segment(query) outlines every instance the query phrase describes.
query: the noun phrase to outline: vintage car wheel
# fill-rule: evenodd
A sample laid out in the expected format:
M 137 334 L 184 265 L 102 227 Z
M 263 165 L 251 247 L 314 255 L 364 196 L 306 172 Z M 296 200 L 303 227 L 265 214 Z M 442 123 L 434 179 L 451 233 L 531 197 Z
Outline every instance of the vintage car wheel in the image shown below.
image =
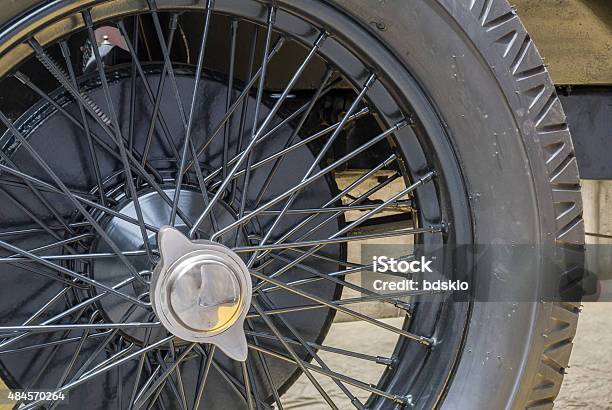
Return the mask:
M 370 267 L 348 257 L 350 243 L 381 238 L 408 238 L 422 255 L 459 245 L 507 244 L 580 249 L 583 241 L 579 179 L 570 136 L 558 98 L 534 44 L 506 0 L 449 0 L 401 2 L 366 0 L 221 0 L 75 1 L 32 1 L 2 11 L 0 37 L 0 181 L 1 317 L 0 370 L 5 384 L 16 391 L 48 391 L 67 394 L 68 400 L 21 397 L 22 408 L 66 406 L 70 408 L 280 408 L 292 406 L 292 390 L 307 383 L 316 394 L 307 405 L 336 408 L 550 408 L 560 388 L 578 318 L 577 303 L 536 301 L 542 282 L 541 266 L 522 265 L 501 253 L 474 268 L 455 252 L 443 253 L 444 266 L 453 272 L 468 268 L 476 286 L 487 288 L 487 300 L 455 301 L 449 293 L 377 295 L 352 276 Z M 367 332 L 344 347 L 325 344 L 338 314 L 360 321 Z M 370 302 L 391 306 L 402 320 L 393 324 L 357 307 Z M 369 342 L 383 333 L 394 339 L 390 353 Z M 342 357 L 342 370 L 328 364 L 330 354 Z M 346 181 L 339 181 L 340 171 L 361 168 Z M 395 190 L 382 199 L 371 199 L 390 187 Z

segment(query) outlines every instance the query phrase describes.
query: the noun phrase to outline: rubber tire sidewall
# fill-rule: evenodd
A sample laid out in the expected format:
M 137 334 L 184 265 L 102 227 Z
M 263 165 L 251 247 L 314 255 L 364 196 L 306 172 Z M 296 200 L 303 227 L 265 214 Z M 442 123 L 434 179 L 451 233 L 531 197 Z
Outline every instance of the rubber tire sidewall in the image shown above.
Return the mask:
M 537 117 L 542 115 L 536 103 L 530 110 L 519 90 L 495 36 L 487 31 L 466 0 L 415 1 L 333 0 L 335 4 L 365 24 L 390 48 L 422 85 L 444 121 L 462 167 L 473 217 L 475 242 L 479 244 L 518 244 L 553 245 L 559 236 L 551 180 L 536 128 Z M 474 302 L 462 353 L 441 405 L 444 409 L 483 409 L 524 408 L 530 400 L 546 344 L 546 338 L 555 307 L 552 303 Z M 512 295 L 524 295 L 531 289 L 534 295 L 539 285 L 538 273 L 530 269 L 523 269 L 505 255 L 499 255 L 495 264 L 477 273 L 489 275 L 496 271 L 496 277 L 486 281 L 491 299 L 512 300 Z M 546 90 L 554 95 L 554 86 L 545 72 Z M 505 0 L 493 0 L 493 4 L 511 11 Z M 578 218 L 581 208 L 579 198 L 575 205 Z M 524 30 L 517 16 L 517 30 Z

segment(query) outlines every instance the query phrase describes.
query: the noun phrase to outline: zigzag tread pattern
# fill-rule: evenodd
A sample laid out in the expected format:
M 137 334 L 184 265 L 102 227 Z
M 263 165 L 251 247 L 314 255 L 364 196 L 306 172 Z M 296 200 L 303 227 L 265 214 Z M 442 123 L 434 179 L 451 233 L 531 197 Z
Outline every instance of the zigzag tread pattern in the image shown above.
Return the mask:
M 529 108 L 527 117 L 533 122 L 537 141 L 542 149 L 550 183 L 556 215 L 557 239 L 558 243 L 581 245 L 584 240 L 584 225 L 582 219 L 582 206 L 579 176 L 570 135 L 562 107 L 539 52 L 514 11 L 505 0 L 469 0 L 470 8 L 502 57 L 507 63 L 508 72 L 512 74 L 522 105 Z M 577 305 L 569 303 L 553 303 L 548 327 L 545 333 L 544 349 L 537 374 L 533 381 L 530 397 L 525 407 L 534 410 L 552 409 L 555 399 L 559 392 L 572 347 L 572 340 L 576 331 L 579 310 Z

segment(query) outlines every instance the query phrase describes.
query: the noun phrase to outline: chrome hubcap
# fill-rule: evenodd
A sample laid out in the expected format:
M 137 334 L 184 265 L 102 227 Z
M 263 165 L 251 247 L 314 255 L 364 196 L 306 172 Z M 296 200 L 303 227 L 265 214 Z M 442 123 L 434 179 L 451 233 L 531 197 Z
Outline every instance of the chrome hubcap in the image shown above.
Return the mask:
M 252 286 L 248 268 L 237 254 L 222 244 L 204 240 L 191 241 L 175 228 L 166 226 L 159 230 L 158 241 L 161 258 L 153 273 L 150 292 L 152 305 L 163 326 L 170 332 L 183 340 L 200 343 L 214 343 L 230 357 L 243 362 L 247 358 L 247 347 L 243 324 L 247 312 L 251 302 Z

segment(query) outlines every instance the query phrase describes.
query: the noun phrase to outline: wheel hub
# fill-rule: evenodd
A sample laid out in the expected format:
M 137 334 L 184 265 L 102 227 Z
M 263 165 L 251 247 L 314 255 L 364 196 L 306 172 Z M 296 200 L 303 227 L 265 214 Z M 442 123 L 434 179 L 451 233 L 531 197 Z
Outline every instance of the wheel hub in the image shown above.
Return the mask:
M 183 340 L 200 343 L 211 343 L 216 345 L 230 357 L 236 360 L 245 361 L 247 356 L 247 348 L 243 325 L 251 300 L 252 286 L 248 268 L 238 255 L 222 244 L 204 240 L 191 241 L 176 229 L 164 225 L 159 231 L 158 242 L 161 258 L 153 273 L 150 295 L 153 308 L 163 326 L 170 332 Z
M 125 252 L 136 251 L 142 253 L 145 248 L 139 227 L 117 217 L 113 217 L 103 225 L 110 238 Z M 156 227 L 162 227 L 170 221 L 171 207 L 155 192 L 143 192 L 138 198 L 145 224 Z M 109 297 L 101 300 L 99 306 L 110 322 L 120 323 L 126 320 L 133 321 L 149 321 L 151 314 L 150 309 L 134 308 L 120 299 Z M 118 258 L 106 258 L 96 261 L 93 267 L 93 275 L 96 280 L 111 286 L 129 277 L 124 264 Z M 180 195 L 179 206 L 187 220 L 195 220 L 205 205 L 202 194 L 185 188 Z M 159 258 L 150 258 L 146 255 L 140 254 L 136 256 L 130 256 L 131 263 L 145 278 L 153 280 L 152 273 L 159 264 Z M 235 221 L 227 205 L 220 201 L 214 208 L 215 219 L 219 226 L 224 227 Z M 149 286 L 134 280 L 124 291 L 134 297 L 139 298 L 149 294 Z M 136 220 L 137 216 L 134 201 L 127 201 L 117 211 Z M 146 332 L 142 329 L 129 329 L 122 333 L 139 343 L 144 343 Z M 172 329 L 168 329 L 164 328 L 153 329 L 148 338 L 149 341 L 158 340 L 166 335 L 166 330 L 176 334 Z M 203 237 L 209 237 L 215 231 L 208 218 L 198 233 Z M 149 247 L 157 256 L 157 233 L 147 230 Z M 174 228 L 180 232 L 186 232 L 190 229 L 180 216 L 177 216 Z M 93 252 L 111 252 L 106 243 L 101 241 L 93 246 Z M 222 236 L 226 245 L 231 246 L 237 234 L 234 229 L 230 234 Z M 182 279 L 177 282 L 176 298 L 181 298 L 180 292 L 184 292 L 183 284 L 187 282 Z M 241 229 L 237 237 L 237 245 L 245 245 L 246 238 Z M 171 187 L 163 191 L 172 199 L 175 192 Z M 192 319 L 182 319 L 182 323 L 190 324 Z M 221 245 L 225 252 L 229 249 Z M 197 330 L 197 326 L 189 325 Z M 164 249 L 158 251 L 163 254 Z M 182 337 L 185 341 L 190 339 Z

